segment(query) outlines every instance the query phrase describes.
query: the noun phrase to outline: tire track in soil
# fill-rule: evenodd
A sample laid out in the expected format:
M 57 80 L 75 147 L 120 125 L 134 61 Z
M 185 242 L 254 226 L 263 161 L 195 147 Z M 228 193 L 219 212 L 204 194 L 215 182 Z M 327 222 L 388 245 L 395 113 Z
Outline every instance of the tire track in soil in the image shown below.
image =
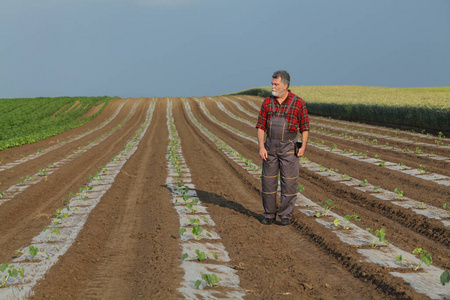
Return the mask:
M 38 234 L 42 229 L 48 225 L 48 219 L 53 215 L 57 208 L 63 208 L 62 198 L 67 198 L 70 192 L 77 192 L 79 188 L 84 186 L 88 180 L 89 175 L 94 174 L 98 170 L 98 166 L 107 164 L 114 156 L 118 154 L 118 149 L 122 149 L 130 138 L 145 119 L 146 110 L 144 108 L 145 104 L 141 102 L 138 107 L 135 116 L 121 128 L 118 132 L 87 152 L 77 159 L 65 165 L 50 176 L 47 181 L 34 185 L 15 197 L 14 201 L 9 201 L 2 205 L 0 211 L 0 220 L 2 220 L 2 235 L 0 235 L 0 261 L 4 262 L 9 261 L 14 254 L 14 251 L 25 245 L 29 245 L 32 238 Z M 133 106 L 133 101 L 130 101 L 130 107 Z
M 416 294 L 416 292 L 411 290 L 411 288 L 406 286 L 405 282 L 400 281 L 396 278 L 390 278 L 389 280 L 397 284 L 390 285 L 389 289 L 392 293 L 396 293 L 398 295 L 410 295 L 411 293 Z M 328 237 L 326 243 L 323 243 L 323 239 L 321 235 L 318 236 L 322 242 L 321 244 L 324 244 L 326 249 L 338 257 L 342 259 L 342 252 L 334 250 L 336 249 L 343 248 L 339 244 L 340 241 L 338 240 L 333 247 L 329 247 L 328 241 L 334 237 Z M 382 280 L 376 276 L 370 276 L 372 282 L 377 285 L 385 286 L 384 280 Z M 367 279 L 367 274 L 364 272 L 359 272 L 354 275 L 358 277 L 363 276 Z M 377 272 L 377 267 L 369 266 L 367 267 L 369 268 L 364 270 L 374 270 L 375 273 L 379 273 L 379 269 Z M 213 128 L 218 128 L 217 132 L 213 132 L 216 133 L 223 129 L 216 124 Z M 243 146 L 248 146 L 249 141 L 245 141 Z M 354 256 L 346 257 L 344 254 L 345 261 Z M 312 231 L 311 234 L 315 235 L 317 231 Z M 230 140 L 226 140 L 226 142 L 232 142 L 233 138 Z M 440 253 L 443 254 L 443 250 L 441 246 Z M 198 115 L 202 115 L 203 113 L 197 112 Z M 234 136 L 234 140 L 239 137 Z M 413 248 L 418 245 L 414 244 L 416 245 L 412 245 Z M 321 189 L 320 185 L 316 186 Z M 352 269 L 355 267 L 350 265 Z M 305 223 L 304 226 L 309 224 Z M 244 153 L 244 157 L 247 157 Z M 413 241 L 417 241 L 414 238 Z M 438 251 L 434 252 L 438 254 Z M 445 259 L 443 263 L 445 264 Z M 312 198 L 316 199 L 317 197 Z M 378 224 L 378 220 L 376 223 Z M 409 240 L 406 242 L 410 242 Z M 200 109 L 197 110 L 200 111 Z M 317 193 L 320 194 L 320 192 Z M 355 255 L 358 256 L 358 254 Z M 440 259 L 442 258 L 438 257 Z
M 303 236 L 293 227 L 267 226 L 260 224 L 262 209 L 260 193 L 256 187 L 258 181 L 229 159 L 206 137 L 188 119 L 179 99 L 174 99 L 174 119 L 179 132 L 186 161 L 192 167 L 191 172 L 200 199 L 208 208 L 219 229 L 219 233 L 234 265 L 244 267 L 238 271 L 242 287 L 247 290 L 249 299 L 272 298 L 295 299 L 299 297 L 308 297 L 328 299 L 349 298 L 381 299 L 387 297 L 373 285 L 367 285 L 353 277 L 347 270 Z
M 36 294 L 32 299 L 40 299 L 51 295 L 57 298 L 94 299 L 180 299 L 176 286 L 182 279 L 179 269 L 179 254 L 181 250 L 178 240 L 179 219 L 171 204 L 169 193 L 165 187 L 166 170 L 165 157 L 168 141 L 168 134 L 165 117 L 165 99 L 158 99 L 150 126 L 134 155 L 128 160 L 117 177 L 113 185 L 90 215 L 76 242 L 67 252 L 61 260 L 46 276 L 45 280 L 34 290 Z

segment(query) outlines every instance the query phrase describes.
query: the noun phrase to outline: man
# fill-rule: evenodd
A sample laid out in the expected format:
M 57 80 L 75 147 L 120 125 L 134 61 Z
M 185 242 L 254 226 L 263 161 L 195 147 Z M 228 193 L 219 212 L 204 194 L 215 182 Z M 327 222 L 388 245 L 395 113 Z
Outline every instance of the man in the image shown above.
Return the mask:
M 290 225 L 296 200 L 299 169 L 299 157 L 304 155 L 307 143 L 309 130 L 309 118 L 304 100 L 294 94 L 288 89 L 290 84 L 290 74 L 285 71 L 276 71 L 272 77 L 272 96 L 267 97 L 263 102 L 256 125 L 260 156 L 263 160 L 262 169 L 262 196 L 264 211 L 264 218 L 261 224 L 268 225 L 273 223 L 277 215 L 281 218 L 281 225 Z M 278 210 L 276 200 L 279 173 L 280 174 L 281 190 L 280 206 Z M 297 139 L 297 132 L 302 133 L 302 145 L 297 154 L 294 150 Z M 267 133 L 267 138 L 264 142 L 265 133 Z

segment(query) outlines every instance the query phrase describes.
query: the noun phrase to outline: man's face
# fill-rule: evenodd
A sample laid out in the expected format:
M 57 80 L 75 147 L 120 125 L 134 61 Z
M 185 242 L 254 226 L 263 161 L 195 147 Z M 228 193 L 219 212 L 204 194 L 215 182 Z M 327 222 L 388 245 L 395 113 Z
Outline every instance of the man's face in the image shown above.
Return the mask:
M 282 97 L 287 90 L 287 84 L 283 85 L 281 81 L 281 77 L 277 77 L 272 80 L 272 95 L 276 97 Z

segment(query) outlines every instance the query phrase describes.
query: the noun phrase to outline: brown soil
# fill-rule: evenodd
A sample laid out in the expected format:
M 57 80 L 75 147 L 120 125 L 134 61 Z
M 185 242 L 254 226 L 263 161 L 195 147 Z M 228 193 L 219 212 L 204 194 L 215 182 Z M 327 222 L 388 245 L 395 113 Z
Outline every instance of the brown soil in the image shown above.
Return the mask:
M 277 223 L 270 226 L 262 225 L 261 183 L 230 159 L 191 122 L 180 99 L 173 98 L 173 114 L 185 158 L 201 201 L 216 224 L 216 230 L 231 259 L 230 266 L 237 266 L 241 289 L 246 291 L 246 299 L 427 299 L 402 280 L 391 275 L 388 269 L 364 262 L 355 247 L 342 243 L 334 233 L 300 212 L 295 212 L 293 225 L 284 227 Z M 35 299 L 51 298 L 58 299 L 178 299 L 182 297 L 177 290 L 184 274 L 180 268 L 181 247 L 179 234 L 180 220 L 171 203 L 171 195 L 165 184 L 167 173 L 166 151 L 169 141 L 166 120 L 166 98 L 158 99 L 150 126 L 134 155 L 128 160 L 112 186 L 89 216 L 75 242 L 33 289 Z M 61 200 L 88 182 L 88 177 L 118 154 L 144 121 L 151 99 L 143 99 L 134 115 L 114 134 L 73 161 L 59 168 L 57 172 L 0 206 L 1 233 L 0 238 L 0 262 L 10 262 L 15 250 L 27 245 L 48 224 L 48 219 L 61 204 Z M 450 267 L 450 232 L 439 221 L 427 218 L 321 176 L 301 167 L 299 183 L 305 186 L 305 196 L 317 203 L 332 199 L 339 209 L 334 212 L 343 215 L 356 213 L 362 218 L 359 227 L 385 228 L 390 242 L 407 252 L 419 246 L 432 253 L 433 265 L 445 269 Z M 34 173 L 109 131 L 126 118 L 137 99 L 119 99 L 109 104 L 99 116 L 84 126 L 38 143 L 1 151 L 0 156 L 7 163 L 47 147 L 59 140 L 63 141 L 97 126 L 109 118 L 122 101 L 126 104 L 117 117 L 104 128 L 49 153 L 1 173 L 0 191 L 14 185 L 19 177 Z M 329 168 L 338 168 L 340 173 L 363 179 L 389 190 L 399 187 L 414 199 L 439 207 L 450 200 L 449 188 L 397 172 L 353 160 L 309 146 L 306 154 L 308 158 Z M 194 99 L 187 99 L 195 116 L 209 130 L 255 164 L 261 165 L 256 144 L 224 129 L 205 116 Z M 211 99 L 202 98 L 213 117 L 253 136 L 257 129 L 224 114 Z M 256 120 L 239 111 L 227 100 L 216 97 L 233 113 L 256 124 Z M 420 163 L 418 158 L 385 152 L 383 157 Z M 227 96 L 254 113 L 259 112 L 245 101 Z M 365 151 L 364 146 L 349 142 L 339 148 L 351 147 L 359 151 Z M 251 99 L 259 106 L 262 101 L 242 95 L 241 99 Z M 339 142 L 331 138 L 319 137 L 330 144 Z M 427 162 L 438 174 L 439 165 Z M 316 139 L 312 130 L 311 139 Z

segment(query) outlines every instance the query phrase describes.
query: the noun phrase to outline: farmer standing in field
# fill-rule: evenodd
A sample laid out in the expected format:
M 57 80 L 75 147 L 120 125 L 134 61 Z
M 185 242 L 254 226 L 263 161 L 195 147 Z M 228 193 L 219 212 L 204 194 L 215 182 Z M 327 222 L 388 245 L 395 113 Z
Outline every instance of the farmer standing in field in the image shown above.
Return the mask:
M 304 100 L 294 94 L 288 89 L 290 84 L 290 74 L 285 71 L 276 71 L 272 76 L 272 94 L 263 101 L 256 126 L 259 148 L 259 155 L 263 159 L 262 168 L 262 196 L 264 211 L 262 224 L 269 225 L 273 223 L 278 213 L 282 225 L 290 225 L 296 200 L 299 169 L 299 157 L 304 155 L 308 138 L 309 128 L 309 118 Z M 281 185 L 281 204 L 278 210 L 276 200 L 279 172 Z M 297 142 L 297 132 L 302 133 L 302 145 L 295 154 L 295 142 Z M 268 133 L 265 141 L 265 133 Z

